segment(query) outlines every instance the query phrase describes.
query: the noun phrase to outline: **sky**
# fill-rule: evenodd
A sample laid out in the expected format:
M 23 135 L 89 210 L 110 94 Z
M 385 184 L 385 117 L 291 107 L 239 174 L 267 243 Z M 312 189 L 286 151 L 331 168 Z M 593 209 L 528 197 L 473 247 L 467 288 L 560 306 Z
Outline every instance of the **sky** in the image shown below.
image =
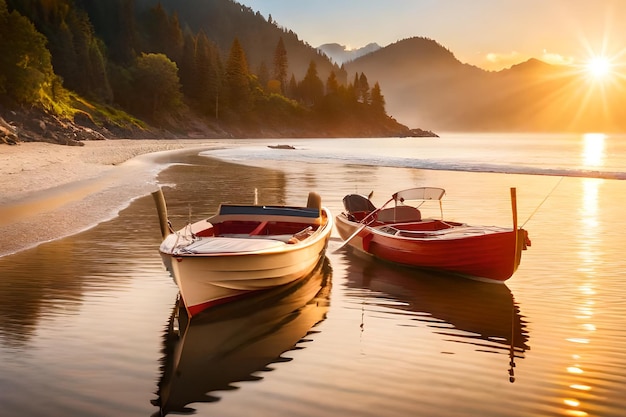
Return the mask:
M 491 70 L 498 70 L 534 58 L 555 64 L 585 65 L 593 56 L 604 56 L 614 61 L 614 66 L 621 65 L 626 61 L 626 0 L 377 0 L 313 0 L 305 1 L 283 0 L 236 0 L 267 17 L 271 15 L 276 24 L 298 34 L 299 38 L 314 47 L 327 43 L 338 43 L 350 49 L 358 48 L 373 42 L 384 47 L 399 40 L 418 36 L 433 39 L 451 51 L 460 61 Z

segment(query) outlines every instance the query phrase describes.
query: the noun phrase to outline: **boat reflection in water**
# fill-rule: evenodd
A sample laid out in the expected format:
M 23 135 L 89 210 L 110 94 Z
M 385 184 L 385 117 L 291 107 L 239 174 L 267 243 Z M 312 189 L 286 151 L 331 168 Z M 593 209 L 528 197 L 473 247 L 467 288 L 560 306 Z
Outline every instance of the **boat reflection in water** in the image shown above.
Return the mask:
M 164 415 L 171 412 L 182 413 L 191 413 L 195 410 L 187 405 L 196 402 L 210 402 L 219 401 L 219 397 L 211 393 L 216 391 L 237 389 L 231 384 L 241 381 L 253 381 L 261 379 L 255 372 L 268 370 L 267 365 L 291 360 L 280 356 L 285 352 L 294 348 L 308 334 L 315 325 L 324 320 L 328 309 L 331 283 L 331 268 L 327 258 L 323 258 L 311 274 L 287 285 L 260 293 L 241 300 L 215 307 L 189 319 L 179 298 L 169 321 L 164 340 L 163 372 L 158 385 L 158 399 L 151 401 L 161 409 L 156 415 Z
M 525 322 L 510 290 L 504 283 L 487 283 L 439 273 L 417 270 L 380 262 L 372 259 L 365 259 L 355 254 L 349 254 L 348 278 L 347 283 L 348 288 L 363 289 L 369 290 L 367 301 L 369 306 L 397 309 L 410 312 L 412 320 L 423 323 L 435 333 L 444 337 L 447 341 L 474 345 L 477 351 L 509 355 L 509 381 L 514 382 L 515 358 L 524 358 L 524 352 L 530 350 L 528 333 Z

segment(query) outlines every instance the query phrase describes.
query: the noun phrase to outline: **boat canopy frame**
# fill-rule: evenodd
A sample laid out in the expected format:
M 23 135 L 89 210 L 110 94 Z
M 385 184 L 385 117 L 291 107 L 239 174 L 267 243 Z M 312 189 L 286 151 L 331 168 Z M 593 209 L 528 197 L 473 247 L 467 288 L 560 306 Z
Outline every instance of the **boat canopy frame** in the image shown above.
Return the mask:
M 403 190 L 397 192 L 392 195 L 392 199 L 396 207 L 410 204 L 406 204 L 407 201 L 419 201 L 420 203 L 415 207 L 418 208 L 428 201 L 438 201 L 439 205 L 441 218 L 443 219 L 442 199 L 445 194 L 445 189 L 437 187 L 416 187 Z

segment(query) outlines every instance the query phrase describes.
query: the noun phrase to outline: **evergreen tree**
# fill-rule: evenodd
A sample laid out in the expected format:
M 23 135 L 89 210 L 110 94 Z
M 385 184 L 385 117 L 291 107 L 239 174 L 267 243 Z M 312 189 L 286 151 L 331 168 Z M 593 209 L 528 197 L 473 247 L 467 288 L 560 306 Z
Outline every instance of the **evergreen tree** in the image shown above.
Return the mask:
M 130 65 L 136 57 L 136 52 L 139 48 L 138 43 L 137 27 L 135 17 L 135 0 L 109 0 L 105 1 L 95 0 L 73 0 L 77 7 L 86 11 L 97 35 L 107 46 L 107 57 L 117 64 Z
M 293 98 L 291 99 L 298 97 L 298 84 L 297 82 L 294 74 L 292 74 L 289 83 L 286 93 L 287 98 Z
M 336 75 L 334 71 L 331 71 L 326 83 L 326 94 L 329 95 L 333 94 L 337 94 L 339 90 L 339 83 L 338 83 Z
M 339 120 L 347 114 L 343 96 L 340 92 L 341 89 L 334 72 L 332 70 L 326 82 L 326 93 L 321 102 L 317 107 L 318 112 L 323 115 L 325 120 L 329 122 L 334 122 Z
M 196 91 L 197 93 L 198 78 L 197 69 L 196 46 L 197 38 L 191 32 L 187 32 L 184 37 L 182 54 L 180 63 L 178 64 L 179 70 L 179 77 L 181 82 L 183 94 L 190 98 L 197 98 Z
M 270 80 L 269 71 L 265 62 L 266 61 L 262 61 L 259 66 L 258 70 L 257 71 L 257 75 L 258 81 L 260 85 L 264 90 L 268 90 L 268 84 Z
M 370 89 L 368 81 L 366 75 L 363 73 L 361 73 L 356 84 L 357 96 L 358 101 L 365 104 L 369 104 L 370 100 Z
M 197 36 L 195 62 L 196 60 L 196 82 L 194 86 L 191 86 L 195 91 L 192 96 L 197 100 L 201 112 L 207 115 L 218 117 L 218 103 L 221 89 L 222 71 L 218 48 L 208 40 L 204 32 L 200 32 Z
M 311 60 L 306 74 L 299 86 L 299 89 L 302 101 L 306 104 L 312 106 L 319 103 L 324 94 L 324 84 L 320 79 L 317 72 L 317 67 L 315 61 Z
M 184 40 L 177 13 L 169 17 L 160 2 L 156 6 L 151 9 L 146 19 L 145 26 L 147 40 L 146 51 L 154 53 L 162 53 L 166 55 L 175 62 L 179 63 L 182 57 Z
M 382 94 L 381 89 L 377 81 L 371 91 L 371 102 L 370 106 L 375 115 L 379 115 L 386 116 L 385 104 L 385 100 Z
M 281 92 L 285 94 L 287 86 L 287 77 L 288 65 L 287 52 L 284 45 L 283 39 L 284 38 L 280 37 L 275 51 L 274 58 L 274 71 L 273 76 L 275 80 L 279 81 L 281 88 Z
M 225 85 L 227 97 L 227 101 L 230 109 L 242 114 L 246 114 L 251 110 L 252 98 L 250 88 L 250 77 L 245 53 L 238 39 L 239 38 L 235 38 L 232 44 L 225 68 Z

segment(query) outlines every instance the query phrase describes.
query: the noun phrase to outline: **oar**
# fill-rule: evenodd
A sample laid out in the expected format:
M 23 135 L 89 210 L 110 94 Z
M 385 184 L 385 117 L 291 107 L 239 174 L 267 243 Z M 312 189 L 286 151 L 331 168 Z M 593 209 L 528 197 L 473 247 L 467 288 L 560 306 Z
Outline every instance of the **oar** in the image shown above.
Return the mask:
M 333 250 L 333 252 L 336 252 L 340 250 L 344 247 L 355 237 L 367 226 L 366 224 L 362 224 L 356 231 L 345 240 L 344 240 L 340 246 Z
M 367 226 L 365 222 L 367 219 L 379 211 L 383 208 L 390 202 L 395 198 L 392 197 L 379 208 L 376 209 L 371 212 L 365 217 L 360 221 L 364 223 L 362 225 L 358 227 L 356 231 L 346 239 L 344 241 L 339 247 L 334 250 L 333 249 L 333 253 L 343 248 Z

